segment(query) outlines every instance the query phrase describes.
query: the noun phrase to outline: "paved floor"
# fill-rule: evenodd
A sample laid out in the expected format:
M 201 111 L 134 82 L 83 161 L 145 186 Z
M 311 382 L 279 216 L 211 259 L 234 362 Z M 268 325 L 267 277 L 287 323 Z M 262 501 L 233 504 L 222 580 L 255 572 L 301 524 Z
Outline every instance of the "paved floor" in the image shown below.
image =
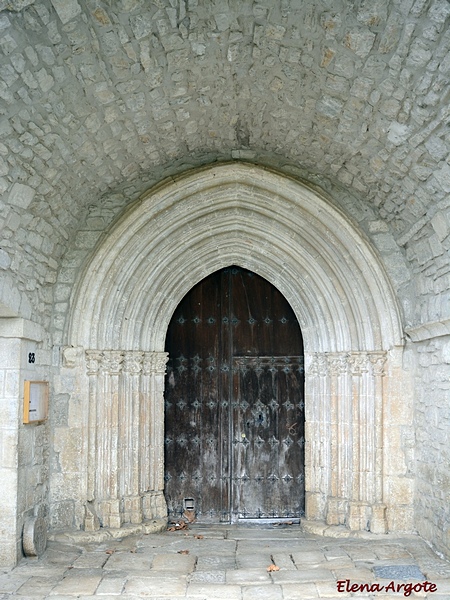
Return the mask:
M 392 600 L 407 597 L 418 597 L 436 600 L 450 600 L 450 563 L 440 558 L 418 537 L 375 536 L 371 539 L 329 538 L 301 532 L 299 525 L 265 526 L 207 526 L 191 525 L 188 530 L 136 536 L 94 544 L 68 544 L 50 541 L 45 555 L 38 560 L 26 559 L 14 570 L 0 575 L 0 600 L 73 600 L 79 598 L 86 600 L 148 599 L 247 600 L 306 600 L 319 598 L 338 599 L 351 597 Z

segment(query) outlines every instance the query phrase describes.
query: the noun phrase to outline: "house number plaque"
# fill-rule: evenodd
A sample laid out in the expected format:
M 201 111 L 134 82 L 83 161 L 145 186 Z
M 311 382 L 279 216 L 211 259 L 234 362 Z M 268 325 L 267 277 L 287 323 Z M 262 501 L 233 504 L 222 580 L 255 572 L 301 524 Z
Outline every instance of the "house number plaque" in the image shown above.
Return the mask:
M 42 381 L 24 381 L 24 414 L 23 423 L 25 424 L 41 422 L 46 420 L 48 415 L 48 382 Z

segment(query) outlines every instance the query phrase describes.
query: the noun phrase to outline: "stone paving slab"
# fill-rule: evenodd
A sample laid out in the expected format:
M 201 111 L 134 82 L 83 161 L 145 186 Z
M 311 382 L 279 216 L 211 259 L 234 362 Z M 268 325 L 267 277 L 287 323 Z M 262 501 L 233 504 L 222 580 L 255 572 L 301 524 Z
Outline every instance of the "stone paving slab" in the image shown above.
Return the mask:
M 73 563 L 72 567 L 81 569 L 102 568 L 109 559 L 109 555 L 105 553 L 86 553 L 79 556 Z
M 291 555 L 286 553 L 280 553 L 276 552 L 271 555 L 273 558 L 274 564 L 283 570 L 296 570 L 297 568 L 294 563 Z
M 356 563 L 352 561 L 348 556 L 347 558 L 341 557 L 337 557 L 335 558 L 330 558 L 320 564 L 321 568 L 326 568 L 332 570 L 333 572 L 337 570 L 350 569 L 354 567 Z M 371 568 L 366 563 L 361 564 L 361 568 Z
M 14 572 L 0 576 L 0 593 L 14 593 L 18 589 L 24 584 L 25 584 L 29 577 L 22 575 L 16 576 Z
M 300 552 L 296 551 L 291 553 L 294 562 L 297 566 L 298 569 L 304 565 L 308 565 L 308 567 L 315 564 L 317 565 L 322 564 L 325 560 L 324 552 L 318 551 L 302 551 Z
M 71 595 L 94 594 L 102 578 L 103 574 L 100 570 L 95 570 L 98 572 L 90 572 L 87 570 L 78 570 L 72 569 L 66 577 L 65 577 L 50 591 L 49 596 L 58 595 Z
M 230 529 L 230 525 L 214 525 L 210 526 L 208 525 L 204 526 L 195 524 L 195 535 L 203 535 L 207 539 L 218 540 L 222 539 L 227 539 L 228 534 Z M 172 536 L 184 535 L 184 532 L 170 532 Z M 233 538 L 233 540 L 237 538 Z
M 281 540 L 285 539 L 292 540 L 295 535 L 301 535 L 303 540 L 307 540 L 308 536 L 302 533 L 300 528 L 298 525 L 294 525 L 289 528 L 284 529 L 259 526 L 248 527 L 239 525 L 237 526 L 231 526 L 228 531 L 228 538 L 238 540 L 247 540 L 250 538 L 256 540 L 272 540 L 274 539 Z M 314 542 L 317 538 L 313 536 L 312 541 Z
M 262 598 L 265 600 L 283 600 L 283 595 L 281 586 L 275 585 L 271 585 L 270 587 L 253 585 L 254 586 L 244 586 L 242 589 L 242 596 L 243 600 L 261 600 Z
M 168 554 L 160 554 L 156 555 L 152 563 L 152 571 L 156 570 L 162 572 L 175 572 L 179 574 L 187 574 L 193 571 L 196 563 L 197 557 L 189 554 Z
M 236 568 L 236 560 L 234 556 L 198 556 L 197 561 L 196 568 L 196 572 L 204 570 L 209 571 L 212 569 L 227 570 Z
M 351 568 L 339 569 L 333 570 L 334 578 L 337 580 L 344 580 L 349 579 L 356 582 L 368 582 L 376 578 L 376 577 L 371 569 L 360 567 L 362 568 L 352 567 Z
M 107 557 L 107 561 L 103 568 L 106 570 L 118 570 L 135 571 L 143 573 L 150 570 L 153 559 L 153 555 L 129 553 L 115 553 Z
M 330 581 L 335 582 L 336 578 L 326 569 L 317 568 L 317 569 L 306 568 L 300 570 L 292 571 L 290 570 L 274 572 L 271 575 L 273 579 L 276 583 L 288 583 L 307 582 Z
M 140 597 L 161 597 L 184 596 L 186 592 L 186 579 L 184 576 L 178 577 L 173 574 L 169 577 L 162 577 L 160 574 L 153 577 L 130 577 L 125 585 L 124 592 L 131 595 L 136 595 Z
M 59 564 L 70 565 L 82 554 L 82 550 L 74 547 L 71 551 L 67 549 L 67 545 L 52 544 L 46 553 L 46 557 L 47 561 L 51 564 Z M 63 546 L 62 548 L 59 546 Z
M 377 547 L 376 552 L 377 556 L 379 560 L 388 560 L 409 559 L 413 559 L 412 554 L 405 549 L 396 545 L 392 546 L 386 546 Z
M 226 573 L 226 583 L 242 585 L 260 584 L 261 583 L 270 585 L 272 582 L 268 573 L 265 568 L 246 568 L 244 569 L 228 570 Z
M 256 568 L 264 570 L 270 565 L 272 564 L 271 554 L 267 553 L 263 555 L 258 554 L 241 556 L 236 556 L 236 564 L 238 569 L 245 569 L 249 568 L 252 569 Z
M 110 595 L 120 595 L 124 588 L 127 578 L 126 576 L 116 577 L 111 577 L 105 576 L 99 585 L 96 591 L 96 595 L 103 595 L 101 596 Z
M 235 556 L 236 552 L 236 541 L 232 540 L 225 540 L 221 539 L 217 540 L 203 538 L 199 540 L 192 535 L 176 539 L 172 539 L 168 544 L 159 546 L 155 553 L 161 553 L 164 549 L 168 551 L 188 550 L 192 553 L 198 556 L 210 556 L 218 553 L 221 556 Z
M 299 529 L 258 531 L 254 528 L 199 528 L 190 526 L 187 536 L 170 533 L 134 536 L 130 539 L 113 539 L 111 543 L 89 544 L 84 547 L 51 542 L 47 553 L 39 560 L 26 559 L 15 569 L 0 576 L 0 600 L 138 600 L 147 598 L 151 600 L 178 600 L 191 598 L 198 600 L 310 600 L 320 599 L 339 600 L 350 597 L 354 600 L 400 600 L 404 594 L 353 592 L 337 592 L 336 579 L 347 579 L 352 583 L 372 583 L 377 581 L 372 568 L 400 565 L 418 567 L 426 578 L 439 586 L 435 594 L 414 593 L 409 597 L 430 600 L 450 600 L 450 563 L 435 555 L 420 538 L 412 536 L 393 540 L 386 536 L 375 536 L 370 540 L 346 538 L 334 539 L 309 535 L 305 538 Z M 280 571 L 266 572 L 272 561 L 279 567 Z M 197 539 L 198 531 L 208 532 L 208 536 Z M 189 550 L 189 554 L 179 554 L 182 549 Z M 387 585 L 389 580 L 377 580 Z
M 226 583 L 226 570 L 216 570 L 214 571 L 198 571 L 192 574 L 189 579 L 191 583 Z
M 14 577 L 28 577 L 32 576 L 51 577 L 62 577 L 65 572 L 71 565 L 70 563 L 63 565 L 58 565 L 50 564 L 41 560 L 24 559 L 14 570 Z
M 188 598 L 192 598 L 210 600 L 242 600 L 241 585 L 200 584 L 194 583 L 189 585 L 186 596 Z
M 30 578 L 16 591 L 21 595 L 33 597 L 38 596 L 45 596 L 49 594 L 55 586 L 56 581 L 52 578 L 39 576 Z
M 318 598 L 318 591 L 316 585 L 313 583 L 284 583 L 281 585 L 283 594 L 283 600 L 314 600 Z
M 237 555 L 247 554 L 250 552 L 263 554 L 265 552 L 274 553 L 289 553 L 287 554 L 301 553 L 305 555 L 321 551 L 320 547 L 317 544 L 305 546 L 301 540 L 294 539 L 287 541 L 273 539 L 275 540 L 260 540 L 260 544 L 256 547 L 254 542 L 250 543 L 247 541 L 238 541 Z

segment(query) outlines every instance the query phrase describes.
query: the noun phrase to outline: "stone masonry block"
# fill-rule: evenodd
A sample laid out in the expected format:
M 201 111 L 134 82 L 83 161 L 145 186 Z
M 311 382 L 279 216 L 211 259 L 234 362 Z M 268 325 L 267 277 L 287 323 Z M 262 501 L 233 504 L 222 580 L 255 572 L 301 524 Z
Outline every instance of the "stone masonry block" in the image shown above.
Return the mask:
M 15 183 L 10 191 L 8 200 L 12 204 L 19 207 L 24 209 L 28 208 L 34 197 L 36 193 L 34 189 L 27 185 Z
M 81 8 L 77 0 L 51 0 L 54 8 L 63 24 L 66 24 L 81 13 Z

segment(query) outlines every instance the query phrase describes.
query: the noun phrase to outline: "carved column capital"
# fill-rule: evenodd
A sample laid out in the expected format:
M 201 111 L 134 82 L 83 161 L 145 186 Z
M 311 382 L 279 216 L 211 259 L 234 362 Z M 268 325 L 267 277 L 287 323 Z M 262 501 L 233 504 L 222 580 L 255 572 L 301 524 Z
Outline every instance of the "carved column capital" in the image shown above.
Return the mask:
M 105 350 L 102 354 L 102 358 L 100 368 L 101 371 L 106 372 L 110 374 L 119 374 L 122 368 L 123 352 L 119 351 L 111 350 L 107 351 Z
M 140 351 L 125 351 L 123 354 L 123 371 L 133 374 L 139 374 L 142 369 L 142 361 L 144 353 Z
M 166 365 L 168 361 L 169 357 L 168 353 L 164 352 L 156 352 L 154 353 L 155 367 L 155 371 L 156 373 L 165 374 L 166 369 Z
M 95 375 L 99 372 L 100 362 L 102 358 L 102 352 L 97 350 L 86 350 L 85 355 L 86 353 L 86 367 L 88 375 Z
M 62 354 L 63 362 L 63 366 L 67 368 L 75 368 L 82 362 L 83 354 L 83 347 L 78 347 L 68 346 L 63 348 Z
M 143 370 L 144 374 L 165 374 L 166 364 L 168 360 L 168 353 L 164 352 L 145 352 L 143 358 Z
M 348 359 L 352 374 L 353 375 L 360 375 L 368 371 L 369 367 L 369 361 L 368 357 L 367 352 L 351 352 Z
M 348 360 L 348 353 L 336 353 L 328 355 L 328 363 L 330 374 L 335 375 L 342 375 L 347 373 L 349 365 Z
M 326 376 L 328 373 L 328 368 L 327 355 L 319 353 L 314 353 L 311 364 L 309 370 L 309 374 L 315 376 Z
M 369 359 L 372 366 L 374 376 L 385 376 L 385 365 L 387 357 L 386 356 L 386 352 L 374 352 L 369 354 Z

